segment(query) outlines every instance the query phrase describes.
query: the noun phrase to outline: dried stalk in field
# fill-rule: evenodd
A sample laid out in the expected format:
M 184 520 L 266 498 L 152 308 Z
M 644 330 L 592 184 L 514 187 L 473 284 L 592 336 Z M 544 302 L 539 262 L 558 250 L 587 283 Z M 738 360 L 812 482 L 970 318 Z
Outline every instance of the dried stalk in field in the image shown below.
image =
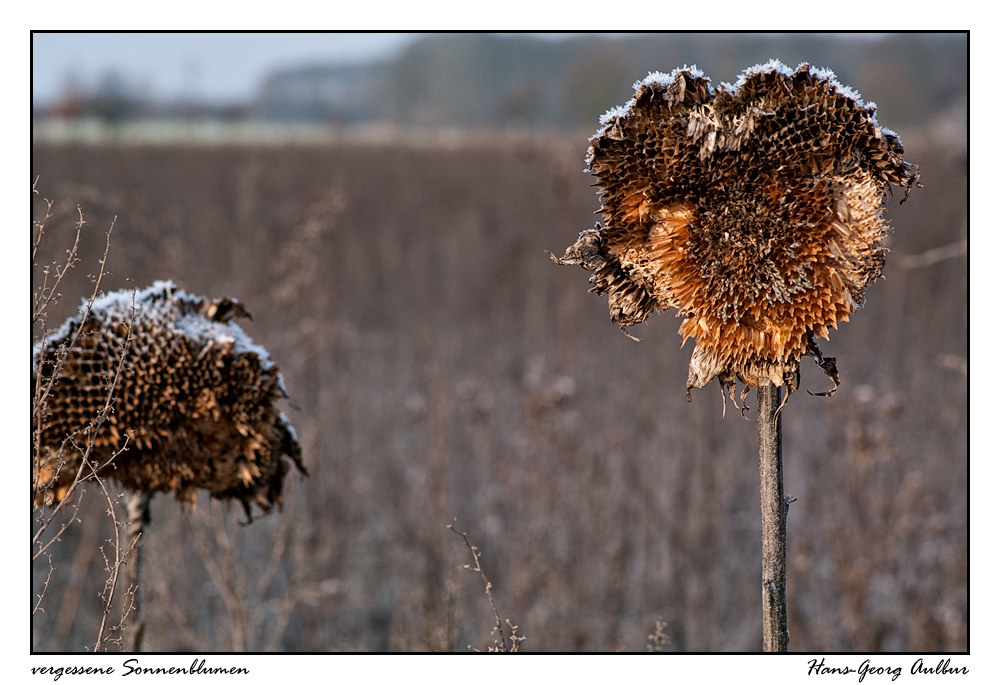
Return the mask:
M 793 499 L 784 495 L 781 443 L 781 420 L 777 386 L 770 383 L 757 389 L 762 537 L 762 593 L 763 615 L 763 652 L 787 652 L 788 648 L 786 576 L 786 529 L 788 506 Z
M 735 382 L 743 382 L 742 403 L 751 387 L 757 387 L 761 426 L 762 477 L 778 483 L 767 492 L 777 499 L 764 507 L 774 514 L 788 510 L 781 493 L 779 405 L 769 406 L 781 386 L 789 393 L 797 389 L 800 358 L 809 353 L 835 385 L 822 395 L 832 395 L 840 381 L 835 359 L 822 356 L 815 337 L 825 337 L 862 304 L 866 288 L 881 274 L 885 251 L 881 243 L 888 229 L 881 217 L 886 193 L 893 184 L 905 189 L 901 202 L 919 182 L 918 168 L 904 161 L 898 135 L 876 124 L 875 107 L 835 80 L 833 73 L 804 64 L 793 71 L 777 61 L 747 69 L 734 86 L 713 87 L 695 67 L 653 74 L 637 84 L 633 100 L 604 114 L 586 159 L 602 195 L 604 224 L 583 232 L 557 264 L 578 264 L 591 271 L 591 292 L 608 295 L 611 317 L 622 329 L 643 322 L 654 309 L 677 309 L 682 339 L 696 338 L 687 380 L 687 394 L 716 378 L 735 402 Z M 784 603 L 784 513 L 779 521 L 765 521 L 765 532 L 783 538 L 767 549 L 781 549 L 780 573 L 770 580 Z M 787 648 L 786 636 L 768 643 L 775 648 Z
M 484 583 L 485 591 L 493 611 L 496 621 L 491 631 L 494 645 L 488 647 L 488 652 L 519 652 L 520 644 L 527 638 L 517 634 L 518 627 L 507 618 L 506 623 L 510 629 L 509 642 L 503 626 L 504 622 L 494 601 L 492 593 L 492 584 L 488 579 L 480 564 L 481 553 L 476 546 L 472 545 L 466 533 L 457 531 L 454 527 L 455 520 L 446 527 L 461 537 L 472 555 L 474 566 L 467 564 L 463 565 L 464 568 L 479 574 Z M 468 649 L 472 649 L 471 644 Z

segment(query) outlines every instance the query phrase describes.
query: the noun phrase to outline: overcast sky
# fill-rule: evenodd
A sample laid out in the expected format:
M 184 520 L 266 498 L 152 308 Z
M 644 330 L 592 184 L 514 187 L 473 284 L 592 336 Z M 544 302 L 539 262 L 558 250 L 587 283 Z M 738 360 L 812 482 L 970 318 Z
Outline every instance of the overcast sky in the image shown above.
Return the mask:
M 391 57 L 425 34 L 414 33 L 355 33 L 34 33 L 32 45 L 32 98 L 34 106 L 44 106 L 72 86 L 86 91 L 91 90 L 111 72 L 140 94 L 161 100 L 182 98 L 219 103 L 242 102 L 253 96 L 266 76 L 274 69 L 320 63 L 349 63 Z M 574 34 L 535 33 L 540 38 L 561 39 Z
M 48 103 L 71 83 L 89 89 L 112 70 L 143 93 L 158 99 L 170 99 L 181 96 L 219 102 L 244 100 L 253 95 L 267 73 L 276 68 L 312 63 L 354 62 L 391 56 L 418 38 L 419 34 L 401 33 L 251 34 L 235 33 L 38 33 L 33 35 L 32 54 L 33 103 Z

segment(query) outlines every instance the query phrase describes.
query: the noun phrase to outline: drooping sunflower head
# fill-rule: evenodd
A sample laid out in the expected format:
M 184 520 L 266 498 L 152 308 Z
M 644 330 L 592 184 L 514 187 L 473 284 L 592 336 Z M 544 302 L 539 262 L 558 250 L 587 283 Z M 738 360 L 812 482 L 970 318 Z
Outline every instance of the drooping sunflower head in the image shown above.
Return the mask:
M 683 320 L 679 332 L 683 339 L 696 338 L 686 387 L 702 387 L 716 377 L 731 389 L 736 379 L 750 386 L 793 383 L 802 354 L 812 353 L 833 381 L 839 382 L 834 361 L 823 357 L 813 341 L 847 319 L 863 301 L 865 289 L 881 273 L 885 250 L 880 243 L 888 229 L 881 216 L 889 185 L 905 187 L 904 200 L 919 179 L 918 167 L 904 162 L 898 136 L 875 122 L 875 106 L 837 82 L 832 73 L 803 64 L 794 71 L 775 61 L 746 70 L 735 86 L 713 87 L 696 68 L 678 69 L 668 75 L 656 73 L 637 83 L 633 100 L 604 114 L 586 159 L 602 195 L 603 225 L 585 232 L 558 263 L 581 265 L 594 272 L 591 291 L 608 295 L 612 320 L 623 328 L 642 322 L 652 310 L 674 308 Z
M 89 304 L 33 350 L 33 379 L 43 387 L 51 386 L 42 403 L 37 436 L 39 451 L 36 467 L 36 504 L 60 502 L 82 468 L 84 476 L 111 477 L 133 492 L 173 492 L 178 499 L 194 503 L 198 489 L 207 489 L 215 498 L 240 500 L 250 518 L 252 502 L 265 511 L 282 502 L 282 483 L 291 463 L 306 474 L 294 429 L 277 404 L 286 396 L 281 374 L 265 349 L 255 344 L 233 319 L 250 315 L 237 300 L 202 298 L 178 289 L 171 281 L 158 281 L 142 291 L 109 293 Z

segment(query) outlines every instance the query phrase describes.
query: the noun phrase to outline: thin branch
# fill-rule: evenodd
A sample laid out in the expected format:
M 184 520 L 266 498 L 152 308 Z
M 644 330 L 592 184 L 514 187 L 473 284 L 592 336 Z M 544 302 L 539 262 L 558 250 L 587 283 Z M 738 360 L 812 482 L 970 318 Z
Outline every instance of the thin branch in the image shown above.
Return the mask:
M 32 614 L 40 611 L 44 612 L 44 608 L 40 606 L 45 595 L 54 570 L 51 560 L 51 556 L 49 556 L 49 569 L 41 592 L 38 594 L 36 603 L 32 610 Z
M 461 537 L 472 554 L 474 567 L 464 563 L 463 568 L 471 570 L 478 573 L 484 582 L 485 590 L 495 615 L 496 623 L 490 634 L 493 635 L 499 632 L 500 640 L 499 644 L 494 637 L 494 647 L 489 651 L 510 652 L 518 652 L 520 644 L 527 638 L 516 634 L 517 626 L 512 624 L 508 618 L 506 622 L 511 630 L 511 644 L 508 645 L 503 626 L 503 621 L 497 608 L 491 593 L 492 585 L 482 569 L 480 562 L 481 553 L 478 548 L 470 543 L 466 533 L 457 531 L 454 527 L 455 519 L 452 524 L 448 524 L 447 528 Z
M 33 324 L 43 316 L 49 305 L 59 297 L 58 289 L 65 275 L 79 260 L 77 255 L 82 228 L 85 224 L 81 208 L 78 205 L 79 218 L 76 225 L 76 232 L 73 244 L 67 251 L 67 257 L 61 267 L 58 263 L 52 264 L 55 269 L 53 283 L 49 284 L 50 266 L 43 267 L 43 281 L 34 296 L 34 303 L 32 317 Z M 39 231 L 33 245 L 33 264 L 44 230 L 45 224 L 51 216 L 52 201 L 46 199 L 47 207 L 45 215 L 41 222 L 34 222 Z
M 123 549 L 119 531 L 122 526 L 114 512 L 114 503 L 117 498 L 113 498 L 105 485 L 104 480 L 98 477 L 96 481 L 103 492 L 108 503 L 107 512 L 113 523 L 114 539 L 108 541 L 113 543 L 114 551 L 114 562 L 109 562 L 105 553 L 105 568 L 109 575 L 105 583 L 105 589 L 100 595 L 104 603 L 104 608 L 96 642 L 92 649 L 96 653 L 105 642 L 121 643 L 121 638 L 114 639 L 110 636 L 119 630 L 133 607 L 127 598 L 121 614 L 121 621 L 116 625 L 108 626 L 108 621 L 111 616 L 117 583 L 121 568 L 128 555 L 132 552 L 132 548 Z
M 39 355 L 39 366 L 37 370 L 35 394 L 33 405 L 33 419 L 41 412 L 68 356 L 68 350 L 75 347 L 79 338 L 82 333 L 100 289 L 110 248 L 110 239 L 117 217 L 115 215 L 106 235 L 106 245 L 103 255 L 99 261 L 99 271 L 94 279 L 94 289 L 90 297 L 86 299 L 81 320 L 68 343 L 60 347 L 51 373 L 44 388 L 40 390 L 42 354 Z M 82 210 L 78 209 L 80 216 L 78 224 L 76 239 L 65 267 L 50 291 L 37 315 L 40 316 L 51 300 L 58 284 L 66 270 L 71 266 L 71 260 L 75 257 L 81 229 L 84 224 Z M 40 348 L 44 351 L 46 345 L 47 333 L 39 342 Z M 133 288 L 133 298 L 132 317 L 134 321 L 135 311 L 134 301 L 135 291 Z M 32 313 L 34 322 L 36 313 Z M 131 332 L 131 322 L 128 330 Z
M 101 427 L 113 410 L 135 319 L 134 292 L 132 315 L 127 327 L 128 334 L 119 351 L 118 365 L 112 379 L 105 378 L 108 392 L 103 406 L 84 428 L 65 436 L 57 449 L 43 448 L 42 438 L 48 413 L 47 403 L 72 349 L 77 344 L 101 287 L 110 249 L 111 234 L 115 224 L 114 219 L 106 234 L 106 243 L 97 274 L 93 276 L 94 290 L 85 303 L 80 323 L 71 338 L 46 356 L 46 340 L 51 331 L 46 329 L 38 343 L 39 354 L 33 369 L 35 379 L 32 401 L 32 501 L 44 500 L 47 488 L 52 488 L 71 453 L 79 460 L 72 483 L 60 489 L 61 499 L 46 516 L 44 508 L 40 510 L 37 529 L 32 537 L 33 561 L 44 555 L 49 559 L 49 572 L 32 612 L 44 611 L 42 604 L 54 570 L 49 549 L 73 523 L 77 523 L 83 496 L 79 484 L 93 477 L 104 494 L 115 531 L 114 561 L 109 560 L 102 547 L 108 576 L 102 596 L 105 606 L 97 639 L 93 647 L 95 651 L 108 641 L 120 642 L 109 637 L 122 626 L 107 629 L 120 569 L 130 550 L 121 550 L 118 532 L 119 524 L 114 513 L 114 499 L 97 472 L 109 464 L 128 447 L 129 439 L 101 465 L 94 461 L 96 439 Z M 32 323 L 45 322 L 48 308 L 61 297 L 59 290 L 67 273 L 79 260 L 78 253 L 81 235 L 85 222 L 82 209 L 77 205 L 78 219 L 75 226 L 75 236 L 63 262 L 42 268 L 42 283 L 33 293 Z M 53 202 L 46 199 L 46 210 L 43 219 L 33 221 L 32 262 L 35 266 L 47 224 L 52 216 Z M 75 599 L 71 599 L 73 610 L 66 614 L 61 604 L 57 628 L 68 630 L 75 608 Z M 53 534 L 50 530 L 55 519 L 65 513 L 70 514 Z M 53 478 L 43 483 L 43 468 L 52 470 Z M 130 610 L 130 603 L 125 604 L 122 615 L 122 623 Z M 31 191 L 38 195 L 36 178 Z M 43 449 L 48 453 L 43 460 Z
M 45 199 L 47 206 L 45 215 L 41 221 L 34 220 L 33 224 L 37 229 L 37 235 L 33 241 L 32 250 L 32 264 L 35 264 L 37 259 L 37 252 L 41 241 L 45 226 L 48 220 L 52 216 L 51 211 L 53 203 L 51 200 Z M 38 195 L 37 186 L 39 176 L 32 182 L 32 194 Z
M 127 328 L 126 337 L 121 346 L 114 377 L 109 384 L 104 405 L 83 431 L 88 437 L 86 447 L 81 449 L 74 440 L 75 434 L 71 434 L 64 439 L 56 460 L 57 467 L 67 444 L 72 444 L 81 454 L 81 463 L 77 470 L 73 481 L 48 518 L 40 527 L 33 537 L 33 545 L 38 544 L 41 537 L 54 519 L 76 491 L 80 483 L 91 475 L 97 478 L 99 470 L 105 469 L 121 454 L 128 448 L 129 436 L 125 435 L 125 441 L 121 448 L 113 452 L 110 458 L 103 464 L 95 465 L 91 459 L 98 433 L 108 416 L 112 412 L 127 353 L 132 339 L 132 332 L 136 314 L 134 288 L 131 315 Z M 34 480 L 36 493 L 41 491 L 42 485 L 40 481 L 41 457 L 40 437 L 42 430 L 42 413 L 39 411 L 35 437 L 36 446 Z M 35 558 L 56 539 L 76 518 L 72 516 L 54 537 L 35 554 Z M 87 467 L 91 473 L 84 476 Z

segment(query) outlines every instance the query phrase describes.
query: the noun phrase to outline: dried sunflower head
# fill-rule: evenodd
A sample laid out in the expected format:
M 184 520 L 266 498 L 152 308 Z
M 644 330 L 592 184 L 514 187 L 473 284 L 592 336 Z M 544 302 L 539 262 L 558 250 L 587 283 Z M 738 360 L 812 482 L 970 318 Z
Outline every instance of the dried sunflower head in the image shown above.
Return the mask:
M 656 308 L 678 310 L 682 340 L 696 338 L 686 387 L 702 387 L 716 377 L 732 391 L 736 379 L 749 386 L 794 384 L 802 354 L 812 353 L 834 383 L 839 383 L 834 359 L 824 359 L 813 341 L 847 319 L 862 302 L 865 289 L 881 273 L 885 251 L 880 242 L 888 229 L 880 216 L 889 185 L 905 187 L 904 200 L 919 179 L 917 167 L 903 161 L 899 136 L 875 123 L 875 107 L 836 81 L 832 72 L 801 65 L 794 71 L 775 61 L 746 70 L 735 86 L 713 87 L 697 68 L 677 69 L 669 75 L 656 73 L 637 83 L 633 100 L 604 114 L 586 159 L 602 195 L 603 226 L 583 232 L 558 263 L 579 264 L 593 272 L 591 291 L 608 295 L 612 321 L 624 328 L 642 322 Z
M 96 299 L 88 314 L 86 304 L 53 335 L 33 348 L 33 385 L 55 379 L 39 410 L 40 420 L 36 504 L 60 501 L 80 469 L 112 478 L 131 490 L 149 493 L 173 492 L 179 500 L 194 502 L 198 488 L 208 489 L 215 498 L 240 500 L 249 515 L 252 501 L 266 511 L 281 500 L 282 481 L 289 467 L 282 457 L 288 457 L 302 473 L 306 472 L 293 428 L 275 403 L 286 395 L 281 375 L 266 351 L 254 343 L 232 319 L 250 316 L 243 304 L 227 298 L 213 300 L 190 295 L 166 281 L 158 281 L 133 297 L 132 291 L 119 291 Z M 98 426 L 91 424 L 104 408 L 120 363 L 121 369 L 110 411 Z M 89 467 L 81 462 L 88 441 L 93 440 Z

